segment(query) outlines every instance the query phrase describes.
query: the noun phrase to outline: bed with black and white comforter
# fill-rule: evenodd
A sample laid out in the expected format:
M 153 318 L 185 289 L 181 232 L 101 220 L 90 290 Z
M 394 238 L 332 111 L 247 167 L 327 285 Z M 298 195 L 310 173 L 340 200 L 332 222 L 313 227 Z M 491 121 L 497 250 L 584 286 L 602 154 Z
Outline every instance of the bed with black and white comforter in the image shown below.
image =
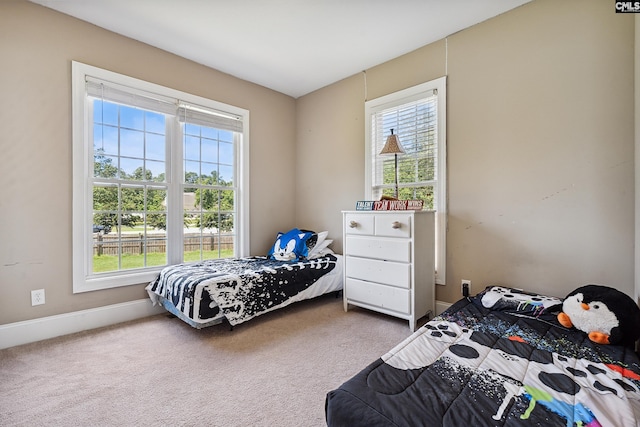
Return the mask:
M 561 301 L 550 297 L 538 296 L 500 287 L 489 287 L 478 296 L 461 300 L 418 330 L 400 344 L 335 390 L 329 392 L 325 400 L 327 426 L 545 426 L 579 427 L 612 426 L 640 426 L 640 360 L 632 349 L 621 346 L 595 344 L 581 331 L 562 327 L 551 313 L 544 313 L 546 308 Z
M 146 288 L 152 301 L 163 305 L 167 310 L 195 328 L 201 328 L 220 323 L 225 319 L 232 325 L 236 325 L 263 314 L 302 300 L 309 299 L 342 289 L 342 255 L 334 254 L 328 254 L 315 258 L 292 262 L 275 260 L 260 256 L 232 259 L 220 259 L 170 266 L 163 269 L 156 280 L 150 283 Z

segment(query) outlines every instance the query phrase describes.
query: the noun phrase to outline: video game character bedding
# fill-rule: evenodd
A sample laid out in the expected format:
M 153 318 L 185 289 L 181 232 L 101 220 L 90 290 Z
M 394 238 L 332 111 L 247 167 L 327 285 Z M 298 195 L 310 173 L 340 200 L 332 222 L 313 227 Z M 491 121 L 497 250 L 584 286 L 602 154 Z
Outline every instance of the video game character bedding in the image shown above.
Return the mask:
M 551 308 L 563 303 L 559 299 L 498 287 L 489 287 L 475 297 L 462 299 L 421 328 L 393 349 L 335 390 L 327 394 L 325 405 L 327 426 L 568 426 L 640 426 L 640 361 L 631 347 L 616 345 L 603 345 L 595 343 L 583 332 L 561 326 Z
M 150 283 L 146 288 L 153 302 L 162 304 L 166 309 L 193 327 L 200 328 L 220 323 L 226 318 L 231 325 L 236 325 L 268 312 L 302 300 L 311 298 L 342 289 L 342 255 L 327 254 L 318 258 L 301 260 L 296 262 L 280 261 L 261 256 L 233 259 L 220 259 L 169 266 L 162 270 L 157 279 Z

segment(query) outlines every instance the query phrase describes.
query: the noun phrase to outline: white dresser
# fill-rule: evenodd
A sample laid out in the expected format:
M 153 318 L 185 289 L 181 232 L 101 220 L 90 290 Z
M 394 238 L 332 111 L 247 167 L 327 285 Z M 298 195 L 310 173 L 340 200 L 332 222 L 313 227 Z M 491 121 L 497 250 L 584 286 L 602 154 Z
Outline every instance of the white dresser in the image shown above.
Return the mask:
M 347 312 L 349 304 L 373 310 L 408 320 L 411 330 L 415 331 L 417 320 L 428 314 L 433 315 L 435 311 L 435 229 L 434 211 L 343 211 L 344 279 L 344 308 Z

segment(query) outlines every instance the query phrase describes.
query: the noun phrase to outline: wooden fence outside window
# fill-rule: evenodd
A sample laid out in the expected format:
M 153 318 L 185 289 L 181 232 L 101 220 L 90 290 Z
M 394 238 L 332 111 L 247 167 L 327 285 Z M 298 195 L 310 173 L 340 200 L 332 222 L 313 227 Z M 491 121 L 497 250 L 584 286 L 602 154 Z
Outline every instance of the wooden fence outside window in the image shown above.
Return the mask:
M 119 236 L 115 233 L 111 235 L 104 235 L 95 233 L 93 241 L 93 254 L 98 256 L 103 255 L 118 255 L 120 246 L 122 254 L 144 254 L 146 249 L 146 253 L 166 253 L 166 235 L 162 233 L 143 235 L 145 234 L 123 234 Z M 205 234 L 194 233 L 184 234 L 184 252 L 201 250 L 201 243 L 203 250 L 233 250 L 234 238 L 232 235 Z

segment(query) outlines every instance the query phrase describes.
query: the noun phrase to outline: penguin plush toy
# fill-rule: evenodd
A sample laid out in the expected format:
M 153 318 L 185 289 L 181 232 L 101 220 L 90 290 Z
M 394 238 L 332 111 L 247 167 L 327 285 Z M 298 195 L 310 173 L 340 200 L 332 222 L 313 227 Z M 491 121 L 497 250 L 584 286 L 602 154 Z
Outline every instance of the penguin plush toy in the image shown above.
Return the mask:
M 562 310 L 557 316 L 559 323 L 568 328 L 574 327 L 586 333 L 591 341 L 601 344 L 623 345 L 627 347 L 634 348 L 636 342 L 640 336 L 640 309 L 633 299 L 622 292 L 606 286 L 590 284 L 580 287 L 569 293 L 562 303 Z

